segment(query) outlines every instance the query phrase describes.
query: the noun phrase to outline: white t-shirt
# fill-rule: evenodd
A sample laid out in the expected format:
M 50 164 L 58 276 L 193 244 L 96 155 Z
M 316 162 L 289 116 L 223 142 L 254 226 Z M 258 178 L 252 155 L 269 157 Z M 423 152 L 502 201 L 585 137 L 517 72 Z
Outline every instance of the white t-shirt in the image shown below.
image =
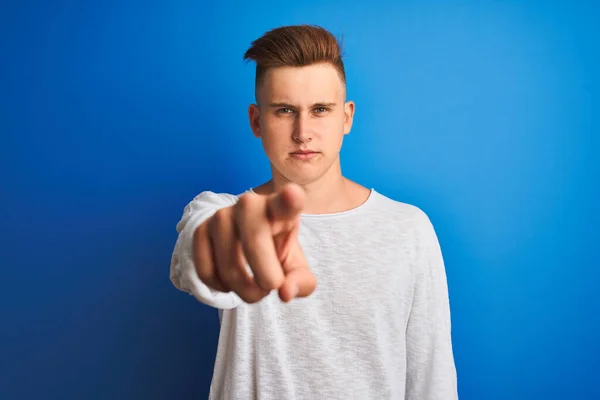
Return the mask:
M 357 208 L 339 213 L 302 215 L 298 238 L 317 281 L 317 289 L 308 297 L 282 303 L 276 290 L 256 304 L 245 304 L 236 294 L 215 291 L 198 280 L 191 258 L 191 241 L 194 229 L 219 209 L 235 204 L 240 195 L 203 191 L 185 207 L 182 219 L 177 226 L 178 237 L 170 265 L 170 278 L 177 288 L 191 294 L 201 302 L 218 309 L 221 327 L 213 378 L 210 390 L 210 399 L 368 399 L 457 400 L 457 378 L 452 349 L 449 298 L 444 263 L 435 231 L 426 214 L 415 206 L 393 200 L 372 189 L 368 200 Z

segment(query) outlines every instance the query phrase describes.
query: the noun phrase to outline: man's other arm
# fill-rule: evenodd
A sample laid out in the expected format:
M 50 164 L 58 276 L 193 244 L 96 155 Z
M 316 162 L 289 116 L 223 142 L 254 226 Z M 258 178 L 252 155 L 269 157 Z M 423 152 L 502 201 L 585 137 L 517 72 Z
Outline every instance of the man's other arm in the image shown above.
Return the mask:
M 415 218 L 416 246 L 414 295 L 407 326 L 406 339 L 407 361 L 406 400 L 458 400 L 457 387 L 457 377 L 452 348 L 450 309 L 448 290 L 445 267 L 438 239 L 430 220 L 426 214 L 419 209 Z

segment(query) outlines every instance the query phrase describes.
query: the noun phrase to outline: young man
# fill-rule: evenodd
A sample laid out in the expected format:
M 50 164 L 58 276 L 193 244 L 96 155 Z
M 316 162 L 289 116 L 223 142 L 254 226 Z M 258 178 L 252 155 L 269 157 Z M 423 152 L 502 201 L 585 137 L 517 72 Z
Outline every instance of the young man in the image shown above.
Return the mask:
M 445 269 L 436 234 L 426 214 L 415 206 L 399 202 L 349 180 L 342 175 L 339 154 L 344 136 L 350 132 L 356 105 L 346 99 L 346 78 L 338 41 L 326 30 L 314 26 L 289 26 L 272 30 L 253 42 L 243 58 L 256 61 L 256 103 L 249 107 L 250 130 L 261 140 L 272 169 L 272 180 L 238 195 L 203 191 L 185 207 L 171 263 L 171 280 L 176 287 L 195 296 L 201 302 L 219 309 L 221 328 L 210 399 L 377 399 L 452 400 L 457 398 L 457 382 L 451 342 L 450 312 Z

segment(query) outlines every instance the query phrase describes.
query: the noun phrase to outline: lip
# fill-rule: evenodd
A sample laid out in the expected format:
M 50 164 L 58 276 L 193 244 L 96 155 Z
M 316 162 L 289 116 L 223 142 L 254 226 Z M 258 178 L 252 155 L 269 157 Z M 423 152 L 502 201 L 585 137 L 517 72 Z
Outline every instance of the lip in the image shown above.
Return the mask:
M 292 157 L 302 160 L 308 160 L 318 155 L 318 152 L 307 150 L 305 151 L 298 151 L 290 153 Z

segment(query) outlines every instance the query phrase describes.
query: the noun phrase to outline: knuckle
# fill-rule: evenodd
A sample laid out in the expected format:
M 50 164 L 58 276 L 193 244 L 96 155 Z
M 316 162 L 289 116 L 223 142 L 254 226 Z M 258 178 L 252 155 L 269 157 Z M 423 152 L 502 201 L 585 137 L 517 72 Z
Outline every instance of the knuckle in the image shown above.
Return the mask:
M 258 292 L 252 291 L 240 290 L 237 294 L 245 303 L 252 304 L 256 303 L 263 299 L 266 295 Z
M 235 272 L 228 269 L 220 268 L 219 270 L 219 274 L 218 274 L 221 281 L 226 285 L 231 287 L 236 285 L 234 284 L 240 279 L 236 276 Z
M 263 277 L 256 277 L 255 279 L 258 286 L 266 290 L 272 290 L 279 289 L 282 285 L 284 281 L 284 276 L 278 276 L 270 275 Z
M 245 193 L 240 196 L 236 205 L 236 211 L 241 212 L 247 212 L 254 204 L 255 199 L 255 195 L 254 195 L 250 193 Z
M 250 296 L 245 300 L 244 301 L 249 304 L 253 304 L 257 303 L 265 297 L 261 295 L 262 296 Z
M 216 211 L 211 219 L 212 225 L 211 223 L 211 228 L 214 229 L 224 224 L 228 221 L 230 217 L 228 212 L 227 209 L 220 209 Z
M 239 276 L 239 278 L 244 278 L 246 274 L 247 268 L 246 270 L 245 266 L 238 257 L 234 257 L 231 261 L 232 271 L 237 276 Z
M 247 220 L 249 216 L 250 216 L 257 212 L 261 208 L 260 204 L 261 200 L 258 195 L 247 193 L 241 195 L 236 204 L 233 208 L 233 217 L 239 224 Z
M 207 238 L 208 238 L 207 224 L 203 223 L 198 226 L 195 230 L 193 234 L 192 243 L 193 241 L 193 251 L 195 255 L 199 250 L 199 249 Z
M 201 281 L 204 281 L 212 279 L 214 275 L 214 271 L 213 271 L 205 265 L 202 264 L 204 263 L 196 262 L 196 270 L 198 277 Z

